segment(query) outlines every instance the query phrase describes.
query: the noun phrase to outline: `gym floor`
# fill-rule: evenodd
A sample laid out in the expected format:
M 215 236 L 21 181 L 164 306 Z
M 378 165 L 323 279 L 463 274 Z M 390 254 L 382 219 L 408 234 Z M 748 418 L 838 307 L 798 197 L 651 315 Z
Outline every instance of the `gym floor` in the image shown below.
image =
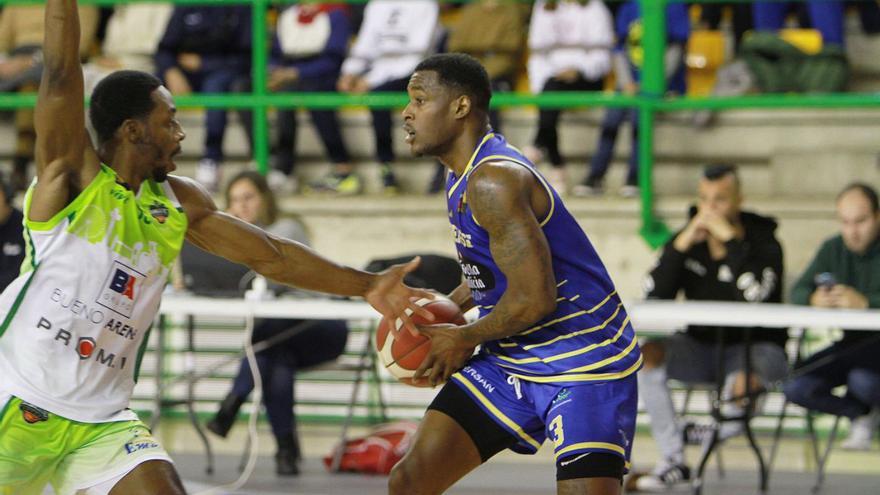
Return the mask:
M 238 490 L 221 489 L 210 493 L 261 494 L 333 495 L 338 494 L 377 495 L 387 493 L 386 477 L 354 474 L 329 474 L 319 459 L 329 453 L 339 434 L 339 427 L 318 425 L 303 425 L 301 435 L 305 459 L 298 477 L 279 477 L 274 474 L 273 440 L 264 427 L 260 427 L 258 452 L 259 456 L 254 471 L 246 484 Z M 237 476 L 246 434 L 244 425 L 237 425 L 228 439 L 222 440 L 212 437 L 210 442 L 215 450 L 215 475 L 205 474 L 206 460 L 201 443 L 188 422 L 165 423 L 157 432 L 174 459 L 189 492 L 193 494 L 234 481 Z M 551 450 L 546 445 L 536 456 L 525 456 L 504 452 L 460 481 L 447 493 L 459 495 L 532 495 L 553 493 L 555 484 Z M 837 448 L 832 451 L 822 494 L 880 494 L 880 466 L 876 443 L 872 451 L 850 452 Z M 722 495 L 758 493 L 756 464 L 752 453 L 741 439 L 734 439 L 724 445 L 722 452 L 723 478 L 714 459 L 708 464 L 703 494 Z M 810 444 L 798 435 L 788 435 L 781 444 L 775 467 L 771 475 L 768 493 L 775 495 L 800 495 L 809 493 L 816 479 Z M 637 437 L 633 463 L 636 471 L 649 471 L 658 455 L 649 435 L 641 432 Z M 699 450 L 688 450 L 689 459 L 693 464 L 698 460 Z M 766 450 L 770 443 L 769 435 L 759 436 L 759 442 Z M 687 487 L 675 493 L 690 493 Z

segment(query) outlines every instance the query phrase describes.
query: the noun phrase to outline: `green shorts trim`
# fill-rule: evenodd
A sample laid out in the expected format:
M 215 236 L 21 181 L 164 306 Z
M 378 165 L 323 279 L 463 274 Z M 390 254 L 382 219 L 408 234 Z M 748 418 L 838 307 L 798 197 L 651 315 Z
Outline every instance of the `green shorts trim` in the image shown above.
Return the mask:
M 41 494 L 48 483 L 59 493 L 70 493 L 96 485 L 127 473 L 145 461 L 157 459 L 170 461 L 169 455 L 140 420 L 99 423 L 85 423 L 73 421 L 36 408 L 14 397 L 4 405 L 0 405 L 0 495 Z

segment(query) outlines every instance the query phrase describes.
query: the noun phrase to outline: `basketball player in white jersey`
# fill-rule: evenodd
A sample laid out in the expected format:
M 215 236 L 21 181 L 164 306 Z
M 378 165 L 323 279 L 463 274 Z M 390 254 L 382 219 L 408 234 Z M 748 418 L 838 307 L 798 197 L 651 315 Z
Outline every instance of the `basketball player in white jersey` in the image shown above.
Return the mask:
M 36 110 L 36 178 L 25 198 L 25 233 L 28 255 L 20 275 L 0 296 L 0 494 L 40 494 L 47 483 L 63 494 L 177 494 L 185 492 L 167 454 L 128 405 L 151 324 L 157 312 L 166 278 L 185 238 L 209 252 L 246 265 L 273 280 L 311 290 L 364 298 L 387 317 L 408 319 L 406 309 L 429 315 L 410 301 L 430 294 L 404 286 L 401 278 L 417 266 L 418 259 L 376 275 L 337 265 L 298 243 L 275 237 L 218 210 L 209 195 L 195 181 L 170 175 L 184 135 L 170 94 L 157 78 L 143 72 L 123 71 L 110 75 L 93 90 L 89 115 L 98 137 L 93 149 L 85 128 L 83 77 L 79 59 L 79 24 L 76 0 L 47 0 L 44 63 Z

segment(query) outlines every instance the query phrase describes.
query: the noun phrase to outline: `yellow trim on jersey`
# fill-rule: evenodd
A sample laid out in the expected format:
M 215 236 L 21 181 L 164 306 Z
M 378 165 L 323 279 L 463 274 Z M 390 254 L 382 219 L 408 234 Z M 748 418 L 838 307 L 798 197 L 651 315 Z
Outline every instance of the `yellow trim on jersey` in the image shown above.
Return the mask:
M 573 451 L 583 449 L 601 449 L 610 450 L 625 456 L 625 449 L 618 445 L 605 442 L 582 442 L 580 443 L 573 444 L 559 450 L 555 454 L 555 459 L 558 461 L 561 456 Z
M 578 294 L 570 298 L 569 299 L 570 302 L 573 302 L 580 298 L 580 294 Z
M 570 351 L 560 354 L 554 355 L 544 358 L 539 357 L 517 358 L 513 358 L 501 355 L 496 355 L 497 358 L 515 364 L 527 364 L 540 362 L 549 363 L 584 354 L 596 348 L 599 344 L 606 345 L 611 342 L 607 340 L 602 343 L 595 344 Z M 579 332 L 586 333 L 599 330 L 605 327 L 611 321 L 609 320 L 597 327 Z M 625 328 L 625 324 L 628 320 L 628 316 L 627 319 L 618 331 L 618 338 Z M 536 345 L 524 346 L 524 349 L 529 349 L 538 346 Z M 568 372 L 581 371 L 581 369 L 568 370 Z M 563 337 L 571 336 L 573 334 L 557 337 L 557 340 Z M 607 362 L 607 359 L 599 362 Z M 618 340 L 615 337 L 614 341 Z M 635 342 L 635 337 L 632 342 Z
M 503 413 L 492 403 L 469 381 L 459 372 L 452 375 L 452 377 L 465 386 L 489 411 L 510 428 L 515 431 L 517 435 L 537 450 L 542 445 L 529 435 L 517 424 Z
M 616 316 L 622 307 L 622 302 L 611 316 L 611 317 L 600 325 L 595 326 L 568 334 L 562 335 L 546 342 L 523 346 L 523 350 L 530 350 L 534 348 L 552 344 L 558 341 L 593 332 L 604 329 Z M 585 349 L 590 350 L 600 346 L 604 346 L 617 341 L 622 334 L 629 321 L 629 316 L 627 316 L 615 336 L 600 343 L 593 344 Z M 516 347 L 522 345 L 514 341 L 515 342 L 499 342 L 498 345 L 505 348 Z M 502 355 L 497 357 L 505 359 Z M 525 359 L 537 359 L 535 358 L 522 358 Z M 521 360 L 519 364 L 524 364 Z M 509 360 L 514 358 L 505 358 Z
M 513 373 L 509 373 L 510 375 L 526 381 L 540 383 L 575 382 L 600 381 L 614 380 L 626 377 L 636 372 L 642 364 L 643 358 L 640 353 L 638 360 L 629 368 L 623 371 L 615 373 L 602 373 L 590 374 L 586 373 L 567 375 L 546 375 L 542 376 L 528 375 L 524 375 Z
M 567 283 L 570 280 L 566 279 L 561 282 L 557 284 L 557 288 L 561 287 Z
M 504 155 L 491 155 L 484 158 L 472 167 L 471 172 L 481 165 L 493 160 L 506 161 L 518 164 L 527 168 L 538 180 L 547 192 L 550 200 L 550 208 L 545 218 L 539 222 L 539 226 L 542 227 L 546 225 L 552 217 L 555 210 L 555 198 L 552 192 L 552 189 L 543 177 L 531 166 L 526 162 Z
M 517 335 L 527 335 L 544 328 L 585 314 L 590 314 L 596 311 L 606 304 L 610 298 L 616 294 L 616 290 L 614 290 L 601 301 L 589 310 L 582 310 L 550 321 L 543 324 L 524 331 Z M 563 282 L 564 284 L 567 280 Z
M 523 347 L 524 350 L 528 350 L 553 344 L 557 342 L 578 336 L 602 330 L 608 326 L 617 316 L 620 312 L 622 308 L 622 303 L 620 303 L 614 313 L 601 324 L 559 336 L 547 341 L 539 343 L 527 345 Z M 622 332 L 629 320 L 628 314 L 617 333 Z
M 620 360 L 628 356 L 634 348 L 635 349 L 638 343 L 636 338 L 633 338 L 630 344 L 619 353 L 613 356 L 611 356 L 603 360 L 587 365 L 581 367 L 568 370 L 566 373 L 575 373 L 589 371 L 601 368 L 604 366 Z
M 473 163 L 478 153 L 484 144 L 490 139 L 496 135 L 492 132 L 490 132 L 484 136 L 482 140 L 476 148 L 470 158 L 464 170 L 461 175 L 456 181 L 450 189 L 447 194 L 447 198 L 451 198 L 451 197 L 464 178 L 465 178 L 473 167 Z

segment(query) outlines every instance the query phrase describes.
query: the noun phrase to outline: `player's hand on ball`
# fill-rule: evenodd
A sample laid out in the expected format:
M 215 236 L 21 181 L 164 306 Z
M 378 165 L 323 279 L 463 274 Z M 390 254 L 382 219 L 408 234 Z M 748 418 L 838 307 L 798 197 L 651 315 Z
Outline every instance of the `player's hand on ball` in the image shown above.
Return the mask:
M 462 332 L 459 326 L 451 324 L 419 326 L 420 333 L 431 339 L 431 347 L 427 356 L 413 376 L 413 381 L 418 382 L 425 379 L 431 387 L 444 383 L 454 373 L 461 369 L 469 358 L 473 355 L 475 346 L 465 340 L 466 333 Z
M 416 257 L 407 263 L 395 265 L 377 274 L 371 286 L 364 296 L 367 301 L 371 305 L 385 317 L 393 321 L 399 318 L 405 327 L 414 335 L 418 335 L 418 330 L 410 315 L 417 314 L 429 321 L 434 321 L 434 316 L 431 312 L 414 302 L 420 299 L 434 299 L 435 297 L 432 293 L 426 290 L 409 287 L 403 283 L 403 278 L 418 267 L 421 257 Z

